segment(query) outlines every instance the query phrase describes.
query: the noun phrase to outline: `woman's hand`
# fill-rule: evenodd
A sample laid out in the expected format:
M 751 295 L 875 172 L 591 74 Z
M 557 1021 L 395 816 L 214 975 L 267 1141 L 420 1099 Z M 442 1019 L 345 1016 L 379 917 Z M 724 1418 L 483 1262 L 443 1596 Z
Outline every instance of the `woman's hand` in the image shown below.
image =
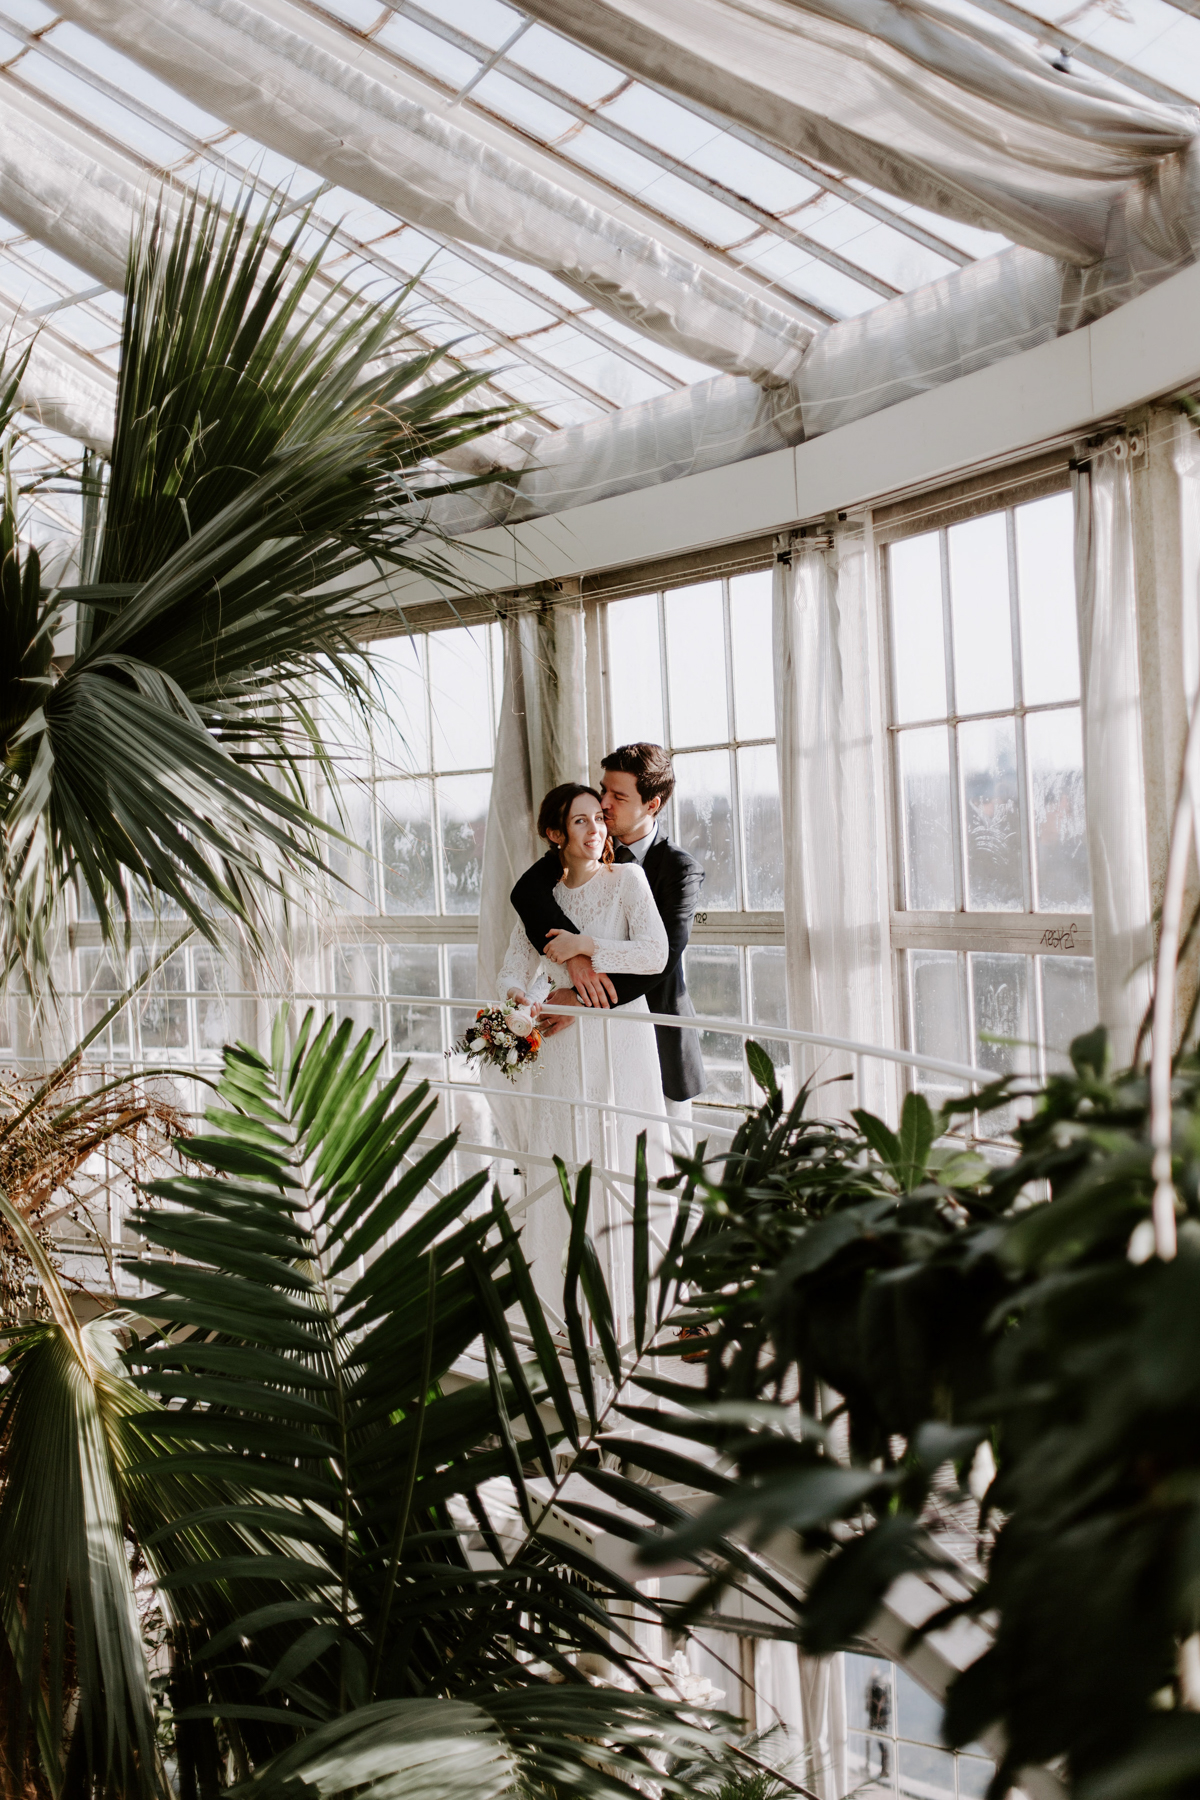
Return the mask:
M 573 957 L 578 955 L 593 956 L 595 949 L 594 941 L 589 935 L 566 932 L 556 927 L 549 931 L 545 952 L 546 957 L 557 964 L 564 965 Z
M 521 990 L 510 988 L 507 992 L 507 998 L 514 1006 L 528 1013 L 530 1017 L 536 1021 L 541 1009 L 541 1003 L 531 1002 Z

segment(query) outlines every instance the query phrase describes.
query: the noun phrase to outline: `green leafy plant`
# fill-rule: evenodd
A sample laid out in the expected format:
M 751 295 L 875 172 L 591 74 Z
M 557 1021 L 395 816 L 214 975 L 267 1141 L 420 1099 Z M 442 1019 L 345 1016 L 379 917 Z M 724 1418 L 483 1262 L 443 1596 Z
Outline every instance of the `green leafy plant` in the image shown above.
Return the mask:
M 1147 1080 L 1144 1072 L 1111 1073 L 1102 1030 L 1072 1045 L 1073 1070 L 1037 1089 L 1015 1081 L 935 1115 L 919 1094 L 907 1097 L 898 1133 L 860 1112 L 852 1128 L 807 1116 L 808 1093 L 786 1113 L 774 1082 L 725 1158 L 688 1164 L 685 1196 L 703 1215 L 677 1259 L 696 1323 L 707 1329 L 705 1394 L 663 1388 L 659 1427 L 686 1442 L 701 1430 L 734 1465 L 738 1484 L 693 1520 L 647 1545 L 647 1562 L 712 1550 L 721 1536 L 760 1542 L 783 1529 L 819 1560 L 796 1611 L 801 1642 L 817 1655 L 854 1645 L 897 1576 L 936 1567 L 947 1558 L 929 1527 L 933 1486 L 957 1472 L 959 1505 L 981 1535 L 985 1570 L 968 1599 L 928 1620 L 927 1632 L 963 1613 L 994 1623 L 991 1645 L 949 1688 L 946 1739 L 960 1746 L 998 1725 L 1006 1745 L 992 1791 L 1001 1796 L 1024 1765 L 1059 1762 L 1087 1800 L 1194 1794 L 1200 1775 L 1200 1099 L 1200 1058 L 1181 1056 L 1174 1072 L 1174 1177 L 1179 1209 L 1178 1256 L 1154 1256 Z M 990 1166 L 944 1138 L 959 1111 L 1019 1100 L 1026 1112 L 1011 1161 Z M 980 1503 L 964 1485 L 978 1452 L 996 1471 Z
M 7 475 L 0 529 L 0 721 L 3 743 L 0 947 L 8 961 L 45 973 L 50 922 L 64 884 L 78 873 L 106 934 L 117 932 L 140 895 L 168 904 L 211 938 L 219 910 L 260 940 L 289 892 L 322 874 L 326 838 L 309 802 L 306 766 L 326 753 L 312 716 L 313 681 L 325 679 L 366 705 L 368 672 L 355 632 L 374 614 L 381 575 L 398 568 L 450 576 L 428 518 L 428 501 L 465 485 L 436 464 L 509 415 L 468 403 L 481 378 L 438 368 L 442 353 L 414 344 L 404 325 L 405 292 L 372 308 L 322 278 L 323 250 L 300 254 L 308 222 L 302 213 L 284 237 L 282 202 L 252 221 L 250 195 L 230 214 L 194 201 L 171 224 L 148 216 L 131 247 L 112 456 L 107 471 L 88 463 L 79 580 L 46 592 L 35 551 L 20 551 L 16 498 Z M 74 657 L 58 660 L 51 651 L 74 610 Z M 8 380 L 0 424 L 12 417 L 16 379 Z
M 684 1792 L 663 1758 L 720 1755 L 712 1723 L 665 1692 L 608 1606 L 640 1597 L 595 1554 L 573 1520 L 629 1540 L 644 1517 L 677 1523 L 685 1513 L 614 1465 L 609 1427 L 639 1362 L 613 1340 L 611 1306 L 590 1232 L 588 1170 L 573 1193 L 563 1308 L 583 1358 L 561 1358 L 503 1205 L 485 1203 L 482 1173 L 442 1194 L 435 1188 L 456 1140 L 425 1141 L 436 1101 L 403 1070 L 381 1083 L 379 1045 L 308 1017 L 293 1038 L 281 1015 L 268 1058 L 244 1047 L 226 1051 L 220 1105 L 187 1147 L 187 1169 L 153 1184 L 133 1226 L 146 1248 L 131 1266 L 147 1285 L 139 1320 L 118 1312 L 79 1327 L 49 1269 L 53 1319 L 15 1334 L 0 1399 L 0 1596 L 31 1738 L 50 1786 L 145 1795 L 163 1788 L 127 1533 L 154 1581 L 168 1625 L 170 1720 L 181 1795 L 203 1795 L 239 1779 L 248 1795 L 420 1792 L 435 1800 L 512 1788 L 557 1795 L 627 1796 L 651 1779 L 660 1792 Z M 673 1331 L 669 1295 L 660 1295 L 642 1246 L 641 1317 Z M 579 1659 L 608 1667 L 618 1685 L 596 1686 Z M 477 1373 L 461 1361 L 484 1329 Z M 603 1355 L 592 1371 L 589 1314 Z M 644 1179 L 637 1214 L 649 1218 Z

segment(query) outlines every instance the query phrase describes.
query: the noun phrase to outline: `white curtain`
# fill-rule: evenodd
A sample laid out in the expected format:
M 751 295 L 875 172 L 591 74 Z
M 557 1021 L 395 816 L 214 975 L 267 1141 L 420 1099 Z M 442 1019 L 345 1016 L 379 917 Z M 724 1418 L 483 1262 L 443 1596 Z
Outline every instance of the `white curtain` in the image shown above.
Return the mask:
M 1021 247 L 979 261 L 817 334 L 789 384 L 764 388 L 744 376 L 724 375 L 627 407 L 595 422 L 549 433 L 520 430 L 479 440 L 448 459 L 455 468 L 523 467 L 523 480 L 445 499 L 435 509 L 438 522 L 452 534 L 529 519 L 740 461 L 814 437 L 1055 337 L 1166 277 L 1200 245 L 1200 167 L 1195 154 L 1160 166 L 1180 189 L 1153 232 L 1117 231 L 1107 256 L 1083 270 Z M 145 171 L 100 138 L 65 124 L 59 113 L 0 74 L 6 129 L 0 136 L 0 213 L 92 278 L 119 289 L 131 227 L 150 183 Z M 41 346 L 22 397 L 58 427 L 103 450 L 111 439 L 111 400 L 100 371 L 77 372 Z M 1149 222 L 1155 195 L 1134 189 Z
M 773 301 L 687 255 L 623 217 L 510 154 L 506 135 L 420 104 L 418 84 L 407 83 L 368 41 L 348 42 L 298 10 L 262 10 L 241 0 L 63 0 L 62 12 L 252 139 L 409 222 L 548 270 L 597 307 L 660 342 L 714 367 L 771 383 L 788 380 L 813 332 L 798 309 Z
M 1099 1015 L 1109 1032 L 1117 1066 L 1128 1063 L 1151 992 L 1152 925 L 1142 750 L 1137 605 L 1134 566 L 1129 463 L 1125 439 L 1114 436 L 1098 447 L 1074 474 L 1076 532 L 1075 563 L 1082 685 L 1086 814 L 1092 893 L 1093 933 Z
M 587 747 L 582 603 L 568 600 L 513 611 L 504 621 L 504 683 L 485 842 L 479 924 L 479 977 L 481 994 L 492 994 L 516 916 L 508 897 L 518 878 L 547 848 L 536 836 L 536 814 L 547 791 L 565 780 L 587 780 Z
M 880 798 L 877 791 L 878 747 L 875 740 L 867 555 L 861 531 L 848 527 L 823 540 L 781 539 L 777 545 L 774 587 L 774 647 L 777 747 L 781 791 L 789 1016 L 793 1028 L 874 1044 L 889 1043 L 888 912 L 880 864 Z M 797 1058 L 797 1070 L 823 1081 L 855 1070 L 855 1058 L 844 1052 L 815 1050 Z M 883 1113 L 890 1097 L 881 1064 L 868 1062 L 857 1103 Z M 815 1109 L 827 1114 L 844 1112 L 851 1099 L 845 1084 L 821 1089 Z
M 1179 485 L 1181 602 L 1183 657 L 1183 690 L 1190 708 L 1200 688 L 1200 439 L 1193 421 L 1177 413 L 1173 418 L 1173 461 Z
M 561 602 L 512 613 L 504 622 L 504 682 L 485 841 L 481 890 L 477 968 L 479 996 L 498 999 L 497 976 L 516 917 L 509 898 L 514 883 L 547 847 L 536 836 L 536 816 L 543 796 L 562 780 L 586 779 L 587 761 L 582 606 L 577 602 Z M 503 1078 L 484 1083 L 494 1118 L 506 1145 L 516 1153 L 526 1146 L 524 1103 L 509 1096 Z
M 1104 253 L 1110 207 L 1119 189 L 1148 179 L 1155 160 L 1186 149 L 1200 124 L 1193 108 L 1149 102 L 1078 63 L 1063 73 L 1027 34 L 933 0 L 909 0 L 902 8 L 884 0 L 531 0 L 527 10 L 635 75 L 660 83 L 784 145 L 922 206 L 1005 234 L 1016 242 L 1082 263 Z

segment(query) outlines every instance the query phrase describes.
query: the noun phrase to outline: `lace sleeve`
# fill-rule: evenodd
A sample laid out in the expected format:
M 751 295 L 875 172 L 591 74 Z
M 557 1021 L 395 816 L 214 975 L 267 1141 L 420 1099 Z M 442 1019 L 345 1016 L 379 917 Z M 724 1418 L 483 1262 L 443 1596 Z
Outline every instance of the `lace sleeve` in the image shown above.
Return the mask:
M 500 999 L 506 998 L 510 988 L 520 990 L 530 1001 L 541 1001 L 550 990 L 549 980 L 539 974 L 541 957 L 530 941 L 519 919 L 513 929 L 505 956 L 497 976 L 497 986 Z
M 594 938 L 593 966 L 597 971 L 610 974 L 656 974 L 663 970 L 668 960 L 669 948 L 666 930 L 653 898 L 645 874 L 639 865 L 620 865 L 621 884 L 620 893 L 625 915 L 628 937 L 624 940 Z

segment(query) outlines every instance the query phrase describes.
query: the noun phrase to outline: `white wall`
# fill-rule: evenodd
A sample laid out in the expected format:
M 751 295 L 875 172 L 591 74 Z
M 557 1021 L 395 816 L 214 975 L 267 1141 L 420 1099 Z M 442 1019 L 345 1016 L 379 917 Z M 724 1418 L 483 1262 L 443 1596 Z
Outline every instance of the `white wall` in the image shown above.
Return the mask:
M 610 568 L 727 542 L 866 503 L 1060 438 L 1200 380 L 1200 265 L 1187 269 L 1090 326 L 796 447 L 515 526 L 481 531 L 461 540 L 459 566 L 466 581 L 479 590 L 504 588 Z M 438 590 L 427 583 L 394 581 L 392 592 L 402 605 L 436 598 Z

